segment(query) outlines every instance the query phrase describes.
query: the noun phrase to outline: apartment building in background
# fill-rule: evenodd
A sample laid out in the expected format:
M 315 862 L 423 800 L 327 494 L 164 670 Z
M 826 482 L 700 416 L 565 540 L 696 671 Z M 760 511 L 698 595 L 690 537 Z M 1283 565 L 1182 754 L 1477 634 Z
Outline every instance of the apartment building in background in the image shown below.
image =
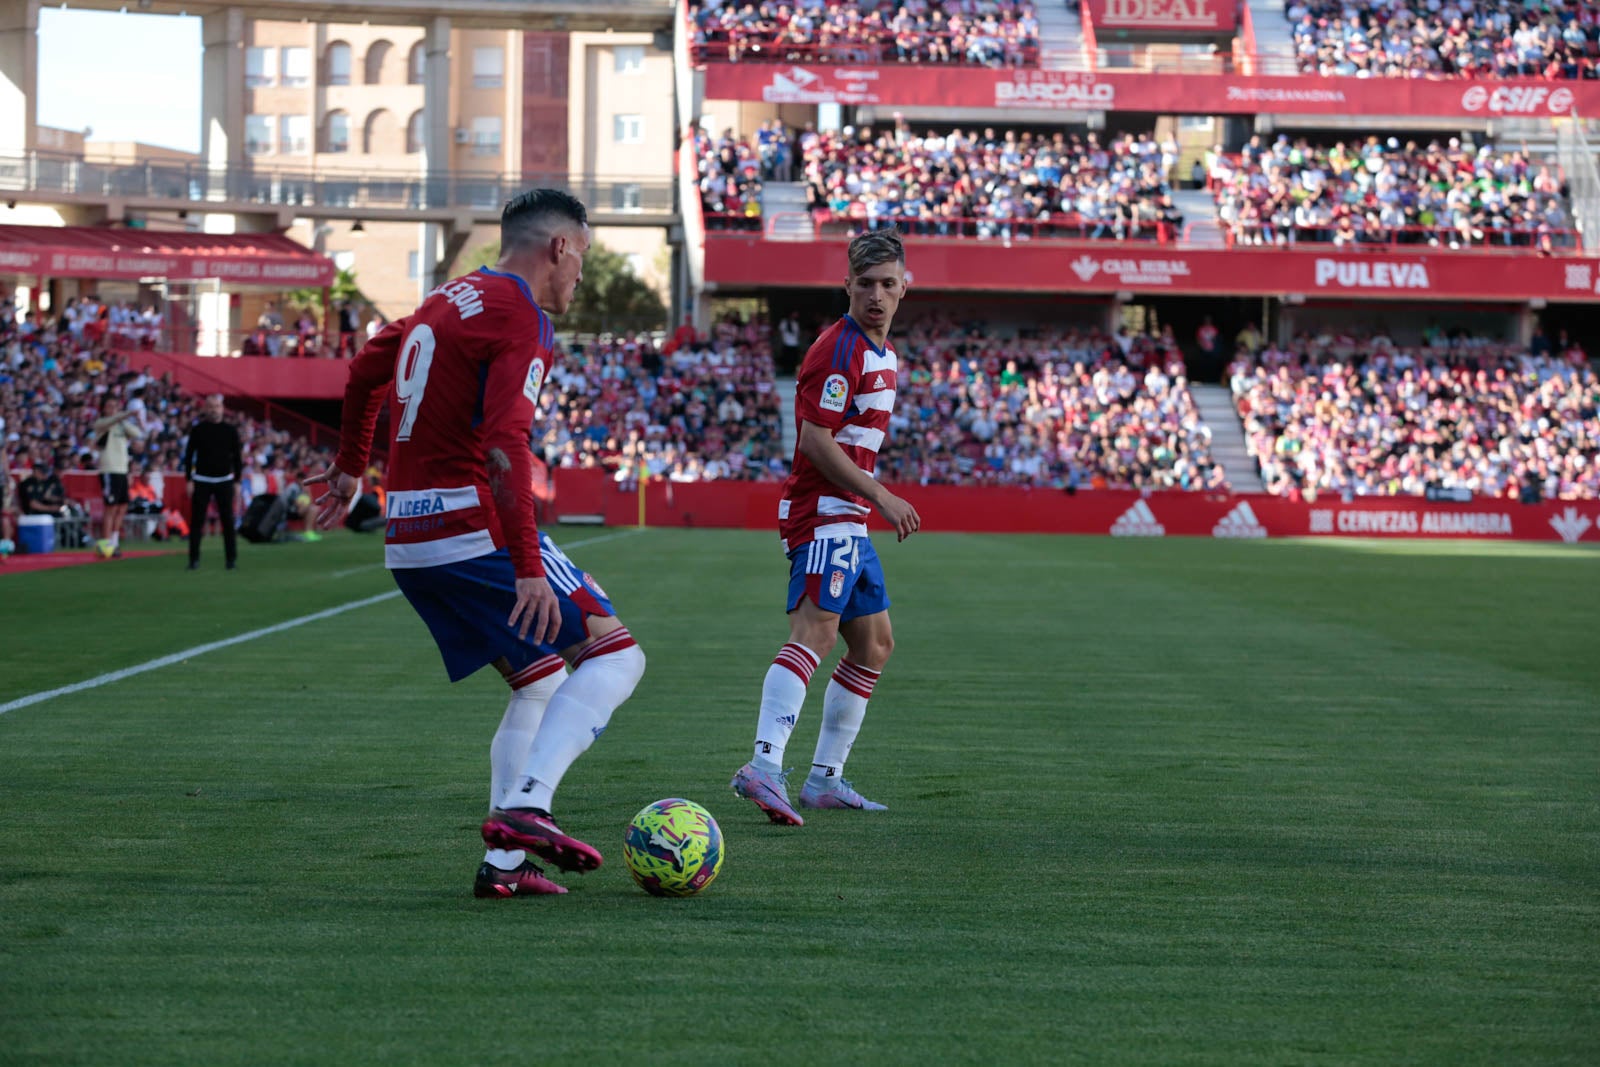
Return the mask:
M 613 203 L 589 205 L 593 211 L 628 212 L 628 181 L 670 182 L 674 173 L 673 71 L 671 50 L 658 49 L 650 33 L 565 33 L 456 28 L 449 31 L 448 159 L 427 159 L 423 75 L 429 57 L 422 27 L 248 20 L 245 33 L 243 130 L 239 130 L 247 164 L 256 173 L 314 174 L 323 182 L 342 174 L 419 180 L 445 172 L 467 181 L 472 175 L 522 177 L 528 184 L 566 184 L 569 175 L 622 183 L 609 189 Z M 300 218 L 289 235 L 354 271 L 359 285 L 381 314 L 390 318 L 410 312 L 427 288 L 438 241 L 424 224 L 356 219 L 318 222 Z M 667 296 L 671 275 L 664 227 L 596 227 L 596 240 L 627 256 L 635 271 Z M 496 226 L 478 224 L 462 246 L 463 257 L 497 238 Z

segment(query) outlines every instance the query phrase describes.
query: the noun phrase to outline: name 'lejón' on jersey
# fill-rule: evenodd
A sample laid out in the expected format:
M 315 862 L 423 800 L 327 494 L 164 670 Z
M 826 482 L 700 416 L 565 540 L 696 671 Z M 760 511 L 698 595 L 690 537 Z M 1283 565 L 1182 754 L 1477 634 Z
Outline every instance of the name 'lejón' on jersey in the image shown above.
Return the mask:
M 544 576 L 534 509 L 529 437 L 539 390 L 553 368 L 554 327 L 520 277 L 484 268 L 448 282 L 431 292 L 413 314 L 386 326 L 354 357 L 346 390 L 338 469 L 357 476 L 364 473 L 379 410 L 386 396 L 390 403 L 390 448 L 386 471 L 386 566 L 397 569 L 437 566 L 483 556 L 507 546 L 518 578 Z M 491 484 L 488 467 L 491 452 L 504 456 L 507 468 Z
M 897 357 L 891 345 L 874 346 L 853 318 L 847 314 L 822 334 L 804 356 L 797 380 L 795 407 L 796 427 L 804 420 L 828 428 L 845 454 L 863 471 L 873 476 L 878 454 L 887 432 L 897 389 Z M 830 482 L 797 448 L 779 506 L 779 530 L 786 552 L 815 539 L 868 535 L 865 520 L 872 510 L 864 498 Z

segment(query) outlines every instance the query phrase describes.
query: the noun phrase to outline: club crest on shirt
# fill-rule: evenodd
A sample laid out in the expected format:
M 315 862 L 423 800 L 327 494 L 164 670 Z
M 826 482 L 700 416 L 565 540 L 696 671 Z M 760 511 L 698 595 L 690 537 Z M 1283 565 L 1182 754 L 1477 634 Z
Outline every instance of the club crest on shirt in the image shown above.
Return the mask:
M 595 594 L 603 598 L 608 596 L 600 585 L 587 571 L 583 575 L 583 581 Z
M 845 573 L 840 570 L 835 570 L 830 574 L 829 587 L 829 593 L 831 597 L 836 598 L 840 596 L 842 592 L 845 579 Z
M 848 387 L 847 379 L 842 374 L 832 374 L 824 381 L 819 403 L 819 407 L 825 410 L 841 413 L 845 410 Z
M 536 359 L 531 363 L 524 387 L 524 394 L 531 401 L 536 402 L 543 380 L 545 369 L 543 363 Z

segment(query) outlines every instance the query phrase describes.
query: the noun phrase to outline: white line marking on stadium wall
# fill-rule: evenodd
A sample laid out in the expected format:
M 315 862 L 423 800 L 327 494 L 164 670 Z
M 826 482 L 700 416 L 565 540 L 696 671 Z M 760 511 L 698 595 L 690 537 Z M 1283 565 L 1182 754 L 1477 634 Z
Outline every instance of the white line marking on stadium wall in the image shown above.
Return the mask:
M 395 590 L 295 618 L 229 638 L 204 644 L 65 686 L 24 696 L 0 705 L 0 715 L 58 697 L 99 687 L 206 654 L 399 597 L 401 593 Z M 642 533 L 644 529 L 638 528 L 573 542 L 565 548 L 576 548 Z

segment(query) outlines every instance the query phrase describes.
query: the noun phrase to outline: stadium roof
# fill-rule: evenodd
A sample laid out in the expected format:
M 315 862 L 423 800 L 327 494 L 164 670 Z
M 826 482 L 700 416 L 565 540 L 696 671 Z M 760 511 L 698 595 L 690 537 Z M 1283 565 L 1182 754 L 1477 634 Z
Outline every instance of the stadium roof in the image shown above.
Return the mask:
M 65 277 L 103 279 L 164 278 L 174 280 L 215 280 L 230 286 L 259 286 L 278 289 L 330 286 L 336 273 L 332 259 L 313 252 L 285 236 L 269 234 L 212 234 L 84 227 L 0 226 L 0 276 Z
M 534 31 L 549 30 L 566 31 L 651 31 L 669 28 L 676 5 L 670 0 L 487 0 L 455 4 L 446 0 L 254 0 L 247 8 L 249 18 L 264 20 L 424 25 L 436 17 L 448 17 L 456 26 Z M 154 14 L 204 16 L 240 7 L 240 3 L 213 0 L 68 0 L 66 7 Z

